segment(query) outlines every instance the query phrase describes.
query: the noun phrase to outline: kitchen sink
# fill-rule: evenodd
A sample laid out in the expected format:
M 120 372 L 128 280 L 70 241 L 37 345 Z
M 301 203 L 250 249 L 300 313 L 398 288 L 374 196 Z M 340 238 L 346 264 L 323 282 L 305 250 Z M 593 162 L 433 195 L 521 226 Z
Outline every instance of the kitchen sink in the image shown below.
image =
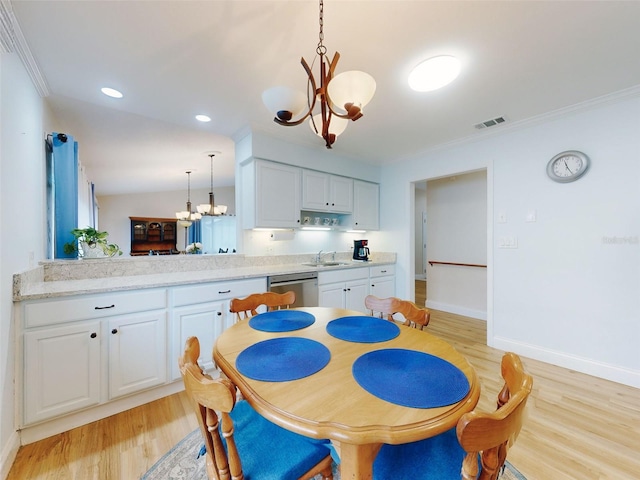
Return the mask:
M 310 262 L 304 263 L 301 265 L 318 267 L 333 266 L 348 265 L 348 263 L 344 262 L 336 262 L 331 261 L 327 262 Z

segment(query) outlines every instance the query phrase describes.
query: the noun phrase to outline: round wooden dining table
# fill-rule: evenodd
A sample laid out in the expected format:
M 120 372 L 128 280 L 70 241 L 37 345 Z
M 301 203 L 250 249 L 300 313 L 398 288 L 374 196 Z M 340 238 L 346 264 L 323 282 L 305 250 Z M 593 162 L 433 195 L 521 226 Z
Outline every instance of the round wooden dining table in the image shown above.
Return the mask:
M 311 325 L 294 331 L 276 332 L 257 330 L 251 326 L 249 320 L 239 322 L 222 333 L 215 343 L 213 357 L 217 366 L 238 388 L 246 400 L 264 417 L 288 430 L 317 439 L 330 439 L 340 457 L 341 479 L 372 479 L 373 462 L 382 444 L 402 444 L 435 436 L 455 426 L 462 415 L 476 407 L 480 393 L 480 387 L 476 373 L 465 357 L 443 340 L 427 332 L 400 325 L 397 336 L 387 341 L 368 343 L 351 342 L 332 336 L 327 330 L 327 325 L 333 320 L 351 316 L 364 316 L 363 312 L 323 307 L 304 307 L 295 310 L 310 313 L 315 319 Z M 362 388 L 355 378 L 352 369 L 355 361 L 366 354 L 381 349 L 400 349 L 425 353 L 450 363 L 462 372 L 468 381 L 469 389 L 464 397 L 452 404 L 431 408 L 419 408 L 404 406 L 384 400 Z M 282 337 L 293 337 L 313 340 L 325 346 L 331 355 L 328 364 L 315 373 L 292 381 L 272 381 L 256 380 L 240 373 L 235 362 L 243 351 L 261 342 Z

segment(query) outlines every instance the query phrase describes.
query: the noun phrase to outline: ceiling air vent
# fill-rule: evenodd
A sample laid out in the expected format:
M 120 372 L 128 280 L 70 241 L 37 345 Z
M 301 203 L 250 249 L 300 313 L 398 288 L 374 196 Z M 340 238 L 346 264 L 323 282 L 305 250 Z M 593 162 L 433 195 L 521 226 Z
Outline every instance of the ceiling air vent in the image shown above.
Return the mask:
M 501 116 L 476 124 L 475 127 L 477 129 L 482 129 L 495 126 L 507 122 L 506 117 L 502 116 Z

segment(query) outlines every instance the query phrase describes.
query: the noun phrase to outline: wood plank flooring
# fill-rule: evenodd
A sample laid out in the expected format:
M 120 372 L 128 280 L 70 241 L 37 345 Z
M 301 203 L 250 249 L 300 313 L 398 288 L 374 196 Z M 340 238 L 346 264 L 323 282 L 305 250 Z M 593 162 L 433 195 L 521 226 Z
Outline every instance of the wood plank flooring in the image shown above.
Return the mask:
M 596 479 L 629 480 L 640 478 L 640 390 L 522 357 L 525 366 L 534 378 L 534 388 L 527 406 L 527 418 L 519 438 L 507 458 L 530 480 Z M 184 394 L 180 393 L 21 448 L 7 480 L 86 480 L 137 479 L 177 442 L 197 427 L 195 416 Z M 481 380 L 482 392 L 478 409 L 493 410 L 498 392 L 502 385 L 499 366 L 503 352 L 486 346 L 486 322 L 432 310 L 431 322 L 426 330 L 447 340 L 466 356 L 476 369 Z M 424 282 L 416 282 L 416 301 L 426 286 Z

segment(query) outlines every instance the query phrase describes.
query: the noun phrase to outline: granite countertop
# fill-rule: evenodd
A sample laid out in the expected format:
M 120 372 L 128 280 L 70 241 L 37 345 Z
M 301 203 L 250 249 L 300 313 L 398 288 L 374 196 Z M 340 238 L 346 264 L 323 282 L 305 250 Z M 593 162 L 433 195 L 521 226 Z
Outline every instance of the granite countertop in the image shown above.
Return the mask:
M 235 280 L 269 276 L 279 274 L 359 268 L 396 263 L 396 253 L 381 253 L 373 254 L 369 262 L 357 262 L 350 259 L 349 252 L 336 254 L 335 260 L 341 265 L 329 266 L 312 266 L 303 264 L 310 262 L 311 255 L 252 256 L 236 255 L 186 255 L 80 260 L 62 260 L 42 262 L 36 269 L 14 275 L 14 301 L 19 301 L 116 291 L 123 291 L 144 288 L 156 288 L 216 281 Z

